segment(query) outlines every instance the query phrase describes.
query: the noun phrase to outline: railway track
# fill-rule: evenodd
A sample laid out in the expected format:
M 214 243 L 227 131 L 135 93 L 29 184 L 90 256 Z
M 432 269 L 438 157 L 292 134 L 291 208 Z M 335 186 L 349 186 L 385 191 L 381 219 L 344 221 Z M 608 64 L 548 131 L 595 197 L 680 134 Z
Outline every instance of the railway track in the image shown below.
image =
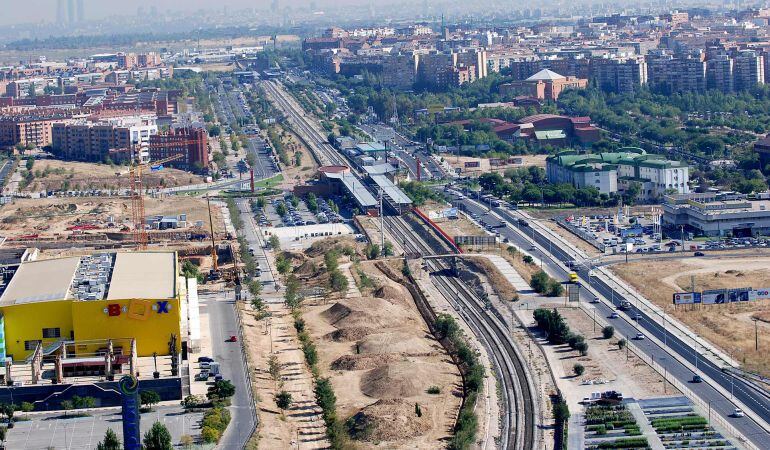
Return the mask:
M 501 448 L 515 450 L 534 449 L 536 444 L 536 403 L 533 397 L 534 388 L 530 383 L 522 357 L 512 341 L 506 325 L 497 317 L 491 313 L 481 299 L 458 278 L 448 273 L 450 267 L 445 261 L 437 260 L 425 260 L 433 282 L 439 291 L 443 294 L 479 337 L 488 351 L 501 386 L 502 400 L 504 411 L 502 425 Z M 427 242 L 403 217 L 393 216 L 386 218 L 391 231 L 402 244 L 406 252 L 420 254 L 424 256 L 452 253 L 449 248 L 440 248 Z
M 278 108 L 284 111 L 291 122 L 303 139 L 305 139 L 318 159 L 321 165 L 348 165 L 343 157 L 326 141 L 326 137 L 321 134 L 318 130 L 309 124 L 307 119 L 304 115 L 304 111 L 298 111 L 294 104 L 286 98 L 289 94 L 278 88 L 272 81 L 268 81 L 261 84 L 270 95 Z

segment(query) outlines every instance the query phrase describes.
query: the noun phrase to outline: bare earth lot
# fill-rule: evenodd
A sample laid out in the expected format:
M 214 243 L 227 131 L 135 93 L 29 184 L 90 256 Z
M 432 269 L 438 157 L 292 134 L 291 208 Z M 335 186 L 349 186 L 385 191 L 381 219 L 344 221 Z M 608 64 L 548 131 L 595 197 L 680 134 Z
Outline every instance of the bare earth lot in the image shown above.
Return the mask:
M 753 255 L 749 258 L 745 257 L 697 258 L 689 257 L 654 261 L 638 261 L 612 266 L 612 270 L 649 299 L 743 364 L 747 370 L 756 371 L 766 376 L 770 375 L 770 357 L 766 350 L 770 345 L 770 315 L 768 311 L 770 304 L 767 300 L 741 304 L 690 306 L 672 306 L 672 295 L 676 292 L 690 291 L 693 277 L 696 291 L 708 289 L 749 287 L 758 288 L 770 287 L 770 257 Z M 759 319 L 759 352 L 755 351 L 753 316 Z
M 131 204 L 129 199 L 116 197 L 84 197 L 58 198 L 18 199 L 0 208 L 0 234 L 9 237 L 38 234 L 42 237 L 66 232 L 67 227 L 82 224 L 92 224 L 98 227 L 96 231 L 118 231 L 126 220 L 131 221 Z M 187 219 L 191 224 L 197 221 L 203 221 L 203 229 L 208 229 L 208 211 L 205 199 L 173 196 L 162 198 L 145 198 L 145 216 L 187 214 Z M 212 213 L 216 233 L 224 232 L 219 208 L 212 208 Z M 111 215 L 115 227 L 108 227 L 108 220 Z
M 362 262 L 358 268 L 350 266 L 360 280 L 359 269 L 374 281 L 374 287 L 365 289 L 362 296 L 329 301 L 308 307 L 304 317 L 320 352 L 320 364 L 325 376 L 330 376 L 338 398 L 338 410 L 341 417 L 352 417 L 363 433 L 356 441 L 357 448 L 406 448 L 434 449 L 445 448 L 460 405 L 461 382 L 459 373 L 438 342 L 430 335 L 407 290 L 386 278 L 371 263 Z M 437 386 L 441 391 L 437 394 L 426 393 L 431 386 Z M 417 403 L 421 411 L 421 417 L 415 413 Z
M 127 166 L 52 160 L 38 160 L 33 164 L 32 172 L 35 176 L 33 181 L 22 191 L 35 192 L 53 190 L 79 190 L 127 188 L 130 182 Z M 165 167 L 162 171 L 142 173 L 145 188 L 172 187 L 183 185 L 204 183 L 203 177 L 184 171 Z

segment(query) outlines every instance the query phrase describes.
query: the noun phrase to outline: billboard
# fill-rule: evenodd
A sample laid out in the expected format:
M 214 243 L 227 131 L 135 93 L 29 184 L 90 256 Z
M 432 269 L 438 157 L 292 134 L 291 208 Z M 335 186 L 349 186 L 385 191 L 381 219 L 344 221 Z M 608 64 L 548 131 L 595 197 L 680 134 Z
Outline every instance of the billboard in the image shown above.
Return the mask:
M 686 292 L 682 293 L 675 293 L 673 296 L 673 302 L 675 305 L 684 304 L 697 304 L 701 303 L 702 298 L 701 297 L 701 293 L 697 292 Z
M 749 301 L 765 299 L 770 299 L 770 288 L 763 288 L 761 289 L 757 289 L 749 291 Z
M 727 303 L 727 298 L 728 298 L 726 289 L 719 289 L 715 290 L 707 290 L 702 292 L 702 304 L 722 304 Z

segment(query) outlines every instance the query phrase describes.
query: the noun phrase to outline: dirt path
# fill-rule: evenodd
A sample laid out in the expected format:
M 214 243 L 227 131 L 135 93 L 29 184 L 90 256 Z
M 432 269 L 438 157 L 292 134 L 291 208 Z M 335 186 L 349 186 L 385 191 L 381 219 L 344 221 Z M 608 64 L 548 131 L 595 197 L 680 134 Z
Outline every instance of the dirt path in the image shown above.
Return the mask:
M 299 345 L 291 314 L 283 304 L 268 304 L 268 310 L 273 316 L 258 322 L 252 313 L 244 313 L 244 326 L 246 345 L 255 376 L 253 377 L 257 394 L 260 422 L 259 431 L 261 448 L 289 448 L 312 449 L 328 448 L 325 425 L 320 415 L 321 411 L 315 402 L 312 377 L 304 361 L 304 357 Z M 292 405 L 282 414 L 275 404 L 274 397 L 281 389 L 289 392 L 292 397 Z M 274 380 L 269 371 L 269 359 L 271 354 L 276 356 L 280 369 L 279 380 Z

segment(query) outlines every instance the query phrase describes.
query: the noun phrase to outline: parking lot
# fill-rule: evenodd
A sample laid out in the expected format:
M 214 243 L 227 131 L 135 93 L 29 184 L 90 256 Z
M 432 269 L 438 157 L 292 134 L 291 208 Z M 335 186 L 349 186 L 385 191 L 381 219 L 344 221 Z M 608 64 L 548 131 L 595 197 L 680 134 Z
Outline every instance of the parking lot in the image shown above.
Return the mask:
M 288 227 L 310 225 L 329 223 L 340 223 L 344 221 L 343 216 L 337 212 L 336 203 L 330 202 L 322 198 L 317 198 L 315 201 L 317 205 L 313 208 L 315 212 L 311 211 L 308 202 L 292 195 L 288 195 L 282 198 L 277 198 L 272 200 L 266 205 L 264 209 L 255 211 L 255 218 L 260 227 Z
M 60 412 L 48 414 L 32 414 L 29 421 L 19 421 L 7 432 L 6 448 L 19 450 L 60 449 L 91 449 L 96 447 L 97 442 L 102 440 L 108 428 L 112 429 L 122 441 L 122 423 L 120 410 L 116 409 L 92 411 L 88 417 L 69 417 Z M 144 434 L 157 421 L 163 423 L 172 435 L 172 442 L 178 443 L 183 435 L 195 436 L 200 434 L 200 423 L 203 413 L 185 413 L 181 406 L 171 405 L 155 406 L 155 411 L 141 414 L 141 433 Z

